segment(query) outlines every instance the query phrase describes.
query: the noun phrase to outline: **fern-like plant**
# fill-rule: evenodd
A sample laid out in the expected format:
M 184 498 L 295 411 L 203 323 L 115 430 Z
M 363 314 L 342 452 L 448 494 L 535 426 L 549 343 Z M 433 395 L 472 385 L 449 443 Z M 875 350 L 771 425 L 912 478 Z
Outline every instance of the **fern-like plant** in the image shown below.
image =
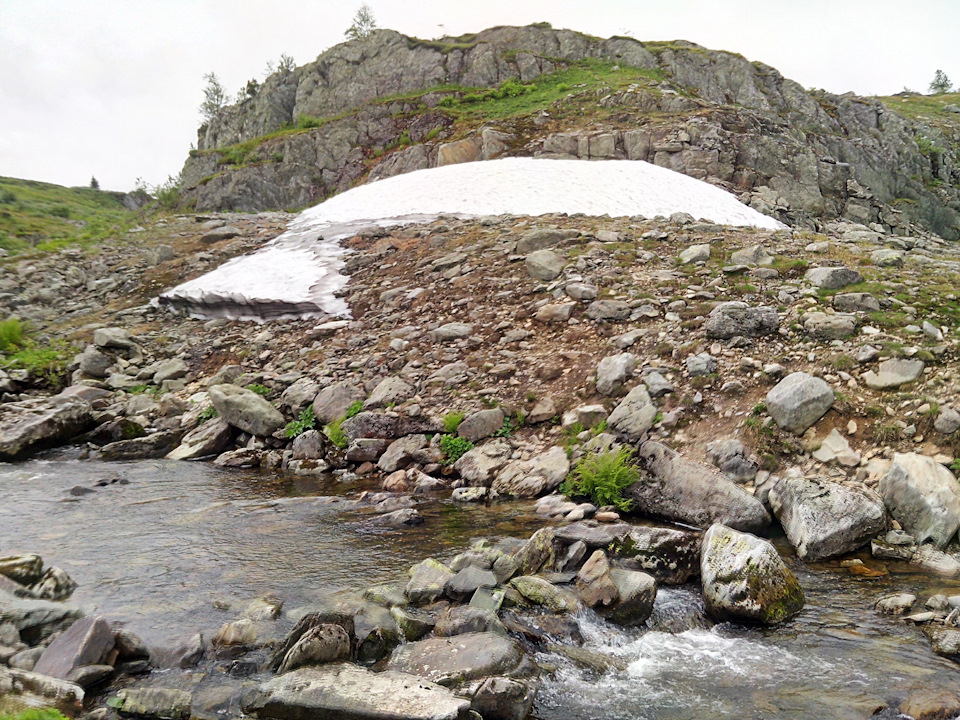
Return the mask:
M 587 498 L 597 506 L 613 505 L 622 511 L 630 511 L 634 504 L 632 500 L 623 496 L 623 490 L 641 479 L 640 469 L 633 463 L 633 449 L 626 447 L 621 448 L 602 453 L 591 453 L 578 462 L 561 487 L 563 493 L 570 496 Z
M 312 405 L 308 405 L 300 414 L 298 420 L 292 421 L 285 426 L 285 436 L 292 439 L 297 437 L 307 431 L 315 428 L 316 420 Z

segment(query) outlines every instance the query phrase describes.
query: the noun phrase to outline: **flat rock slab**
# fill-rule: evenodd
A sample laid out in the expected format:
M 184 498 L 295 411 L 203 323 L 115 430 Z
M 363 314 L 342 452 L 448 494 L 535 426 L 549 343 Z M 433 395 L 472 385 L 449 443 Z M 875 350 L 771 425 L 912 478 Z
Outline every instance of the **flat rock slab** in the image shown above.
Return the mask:
M 386 669 L 415 675 L 441 685 L 450 686 L 483 677 L 505 674 L 519 665 L 524 655 L 516 641 L 497 633 L 484 632 L 463 634 L 452 637 L 433 638 L 403 645 L 396 649 L 387 664 Z
M 303 668 L 269 680 L 261 686 L 257 697 L 244 708 L 248 712 L 252 712 L 262 718 L 274 718 L 278 720 L 405 720 L 467 720 L 470 702 L 455 696 L 450 690 L 407 673 L 392 671 L 376 673 L 351 664 L 343 663 L 317 667 Z
M 875 390 L 884 390 L 893 389 L 917 380 L 923 372 L 925 365 L 922 360 L 889 359 L 879 364 L 877 373 L 871 370 L 863 374 L 863 378 L 868 387 Z
M 60 395 L 51 397 L 0 404 L 0 459 L 8 460 L 23 456 L 30 451 L 66 440 L 85 430 L 92 422 L 90 405 L 82 399 L 68 395 Z
M 77 621 L 65 632 L 56 638 L 45 650 L 36 664 L 34 671 L 41 674 L 62 679 L 70 679 L 70 674 L 82 666 L 106 664 L 109 654 L 115 646 L 114 632 L 107 621 L 100 617 L 88 617 Z

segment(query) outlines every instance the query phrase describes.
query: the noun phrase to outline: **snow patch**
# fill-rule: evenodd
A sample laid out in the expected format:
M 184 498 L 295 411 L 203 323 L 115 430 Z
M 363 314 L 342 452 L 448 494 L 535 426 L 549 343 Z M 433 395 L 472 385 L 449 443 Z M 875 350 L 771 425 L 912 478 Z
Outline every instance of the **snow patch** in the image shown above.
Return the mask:
M 513 158 L 421 170 L 354 188 L 298 215 L 286 232 L 255 253 L 229 261 L 212 272 L 162 294 L 161 300 L 184 308 L 197 317 L 224 316 L 247 319 L 329 315 L 349 316 L 347 304 L 335 295 L 348 281 L 338 272 L 342 265 L 340 241 L 371 225 L 385 226 L 413 222 L 428 222 L 443 213 L 464 217 L 507 214 L 535 216 L 550 213 L 582 213 L 589 216 L 668 216 L 678 211 L 722 225 L 747 226 L 775 230 L 785 226 L 739 202 L 732 194 L 702 181 L 641 161 L 596 161 Z

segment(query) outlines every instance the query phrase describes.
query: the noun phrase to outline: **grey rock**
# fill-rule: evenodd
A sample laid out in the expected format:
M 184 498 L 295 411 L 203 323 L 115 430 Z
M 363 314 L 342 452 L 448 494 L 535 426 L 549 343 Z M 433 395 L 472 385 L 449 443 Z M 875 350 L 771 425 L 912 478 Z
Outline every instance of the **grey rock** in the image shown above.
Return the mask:
M 767 411 L 780 427 L 796 434 L 800 434 L 815 423 L 833 406 L 835 399 L 834 392 L 825 381 L 802 372 L 796 372 L 787 376 L 766 394 Z
M 407 673 L 392 671 L 376 673 L 349 663 L 339 663 L 320 667 L 302 668 L 271 679 L 262 684 L 255 696 L 245 704 L 244 710 L 259 717 L 280 720 L 295 720 L 299 718 L 336 718 L 340 720 L 377 720 L 381 718 L 402 718 L 406 720 L 467 720 L 470 701 L 454 696 L 450 690 Z
M 559 277 L 567 263 L 566 260 L 550 250 L 539 250 L 527 255 L 525 262 L 525 267 L 528 273 L 532 278 L 543 281 L 550 281 Z
M 106 379 L 111 373 L 116 360 L 113 357 L 105 353 L 98 351 L 95 346 L 90 345 L 77 358 L 79 361 L 79 369 L 83 374 L 93 378 L 97 378 Z
M 903 253 L 897 250 L 889 248 L 882 248 L 872 252 L 870 258 L 872 263 L 878 267 L 889 267 L 898 268 L 903 267 L 904 261 L 904 257 Z
M 384 472 L 390 473 L 408 465 L 416 459 L 420 453 L 427 445 L 426 435 L 410 435 L 398 439 L 391 443 L 377 462 L 378 468 Z
M 878 300 L 872 295 L 868 293 L 848 293 L 844 294 L 838 294 L 833 297 L 832 302 L 835 309 L 841 312 L 875 312 L 880 310 L 880 305 Z
M 240 230 L 234 226 L 227 225 L 212 229 L 201 236 L 200 241 L 204 243 L 211 244 L 238 236 L 242 234 Z
M 901 615 L 913 606 L 917 599 L 915 595 L 908 593 L 896 593 L 881 598 L 875 603 L 875 608 L 880 614 Z
M 343 418 L 352 405 L 365 400 L 366 394 L 360 387 L 348 382 L 338 382 L 322 389 L 313 401 L 313 409 L 318 425 L 324 425 Z
M 406 596 L 412 604 L 427 604 L 434 601 L 443 594 L 446 584 L 455 574 L 439 561 L 429 558 L 414 566 L 410 580 L 405 589 Z
M 659 397 L 674 392 L 673 385 L 662 375 L 658 372 L 652 372 L 643 376 L 643 382 L 646 386 L 649 396 L 653 398 Z
M 820 267 L 808 270 L 804 278 L 808 282 L 817 287 L 830 290 L 840 289 L 846 286 L 863 282 L 863 277 L 859 272 L 845 267 L 836 268 L 828 267 Z
M 83 614 L 79 608 L 59 602 L 16 597 L 0 589 L 0 624 L 11 624 L 16 628 L 24 642 L 35 645 L 51 635 L 72 625 Z
M 703 376 L 712 374 L 716 372 L 718 367 L 718 361 L 714 357 L 707 353 L 698 353 L 700 354 L 689 356 L 686 360 L 686 364 L 687 372 L 692 376 Z
M 438 637 L 450 637 L 472 633 L 495 633 L 506 635 L 506 630 L 494 610 L 468 605 L 448 607 L 438 618 L 433 633 Z
M 59 636 L 47 647 L 34 667 L 34 672 L 61 679 L 70 679 L 70 675 L 80 667 L 88 665 L 104 665 L 115 645 L 114 633 L 107 621 L 101 617 L 87 617 L 77 621 L 65 632 Z
M 33 553 L 0 557 L 0 575 L 4 576 L 23 586 L 31 585 L 39 581 L 43 573 L 43 562 L 42 557 Z
M 493 494 L 498 495 L 526 498 L 535 497 L 556 489 L 569 473 L 570 465 L 563 448 L 555 446 L 545 452 L 526 461 L 511 461 L 498 474 L 491 487 Z
M 469 415 L 461 422 L 457 429 L 457 434 L 462 438 L 474 442 L 491 436 L 504 425 L 504 412 L 497 407 L 476 412 Z
M 30 671 L 12 667 L 4 667 L 0 664 L 0 689 L 3 693 L 5 704 L 12 705 L 14 710 L 21 707 L 50 707 L 71 715 L 81 714 L 85 691 L 78 685 L 72 682 L 54 678 Z
M 473 449 L 461 456 L 454 464 L 454 468 L 460 476 L 469 486 L 486 488 L 490 486 L 495 476 L 509 461 L 513 450 L 505 440 L 498 440 Z
M 606 396 L 610 396 L 622 394 L 624 388 L 624 384 L 628 381 L 637 365 L 637 358 L 628 352 L 603 358 L 598 365 L 596 375 L 596 389 L 599 394 Z
M 126 350 L 134 349 L 136 345 L 128 331 L 124 329 L 115 327 L 113 328 L 103 328 L 95 330 L 93 338 L 94 344 L 98 347 L 107 349 Z
M 568 229 L 538 228 L 526 232 L 517 243 L 516 252 L 525 255 L 535 251 L 546 249 L 560 244 L 579 235 L 579 231 Z
M 541 306 L 537 311 L 534 316 L 537 321 L 546 324 L 562 324 L 567 322 L 571 317 L 576 303 L 564 302 L 562 303 L 552 303 Z
M 570 283 L 565 286 L 564 290 L 569 297 L 579 301 L 590 301 L 596 299 L 598 295 L 598 289 L 596 286 L 584 283 Z
M 473 696 L 471 708 L 486 720 L 524 720 L 531 712 L 536 693 L 536 686 L 529 681 L 505 677 L 491 677 L 484 680 Z
M 159 364 L 153 376 L 153 383 L 159 386 L 165 381 L 182 378 L 188 374 L 189 370 L 189 366 L 181 359 L 175 358 Z
M 861 492 L 835 483 L 811 480 L 800 477 L 783 477 L 769 492 L 769 501 L 774 513 L 781 524 L 800 558 L 810 561 L 818 561 L 849 553 L 865 545 L 885 527 L 886 515 L 882 500 L 874 494 Z
M 854 315 L 846 314 L 829 314 L 821 312 L 811 312 L 803 315 L 803 326 L 809 336 L 822 340 L 833 340 L 846 338 L 855 333 L 858 322 Z
M 527 600 L 535 605 L 545 608 L 554 613 L 570 613 L 575 612 L 579 604 L 576 596 L 565 590 L 560 589 L 543 578 L 535 576 L 521 576 L 512 578 L 509 585 Z
M 597 321 L 620 322 L 626 321 L 630 317 L 631 311 L 630 305 L 625 302 L 616 300 L 594 300 L 588 307 L 586 313 L 589 318 Z
M 536 531 L 521 548 L 517 551 L 512 559 L 511 570 L 522 575 L 532 575 L 553 564 L 555 557 L 554 539 L 555 535 L 553 528 L 545 527 Z M 503 578 L 498 571 L 497 563 L 494 564 L 494 571 L 502 582 Z
M 345 458 L 350 462 L 360 463 L 367 462 L 376 462 L 390 444 L 390 440 L 371 438 L 355 438 L 350 443 L 345 453 Z
M 99 458 L 108 461 L 163 458 L 176 449 L 181 443 L 183 436 L 182 430 L 177 430 L 162 431 L 143 437 L 117 441 L 107 444 L 100 449 Z
M 863 374 L 863 379 L 869 388 L 876 390 L 884 390 L 893 389 L 915 381 L 922 375 L 925 365 L 923 360 L 889 359 L 879 363 L 878 372 L 868 371 Z
M 952 408 L 943 407 L 940 412 L 934 423 L 934 429 L 938 432 L 945 435 L 954 435 L 960 428 L 960 413 Z
M 284 426 L 286 422 L 282 414 L 261 396 L 248 389 L 228 384 L 209 387 L 209 396 L 220 417 L 234 427 L 256 436 L 269 436 Z
M 728 478 L 735 481 L 747 481 L 752 480 L 756 477 L 759 467 L 756 461 L 748 457 L 748 452 L 741 442 L 733 438 L 723 438 L 708 443 L 706 448 L 708 460 L 725 473 Z
M 701 577 L 704 601 L 708 613 L 719 619 L 747 620 L 772 625 L 788 619 L 800 612 L 805 602 L 804 593 L 797 579 L 785 564 L 771 543 L 748 533 L 743 533 L 720 524 L 715 524 L 704 534 L 701 558 Z
M 277 671 L 279 675 L 306 665 L 315 665 L 336 662 L 351 659 L 351 639 L 348 633 L 340 624 L 319 624 L 308 629 L 286 653 Z
M 621 543 L 628 535 L 632 526 L 620 523 L 613 524 L 599 523 L 593 520 L 582 520 L 563 525 L 553 530 L 554 536 L 566 544 L 582 543 L 590 549 L 606 548 L 615 543 Z M 528 570 L 523 574 L 528 574 L 533 571 Z
M 320 389 L 319 385 L 309 377 L 302 377 L 294 382 L 282 392 L 280 400 L 281 404 L 291 409 L 293 412 L 298 414 L 314 401 Z
M 764 305 L 753 307 L 744 302 L 734 301 L 722 303 L 712 310 L 707 319 L 704 328 L 708 337 L 718 339 L 729 339 L 737 336 L 754 337 L 760 337 L 775 334 L 779 328 L 779 318 L 775 308 Z
M 679 253 L 678 258 L 680 264 L 689 264 L 706 261 L 710 258 L 711 249 L 709 244 L 697 244 L 689 247 Z
M 768 266 L 772 265 L 774 261 L 774 257 L 768 253 L 762 245 L 757 244 L 734 252 L 731 256 L 731 262 L 742 265 L 755 266 Z
M 216 455 L 226 450 L 233 438 L 234 431 L 230 424 L 221 418 L 214 418 L 202 424 L 183 437 L 179 446 L 166 455 L 167 459 L 182 460 L 187 460 Z
M 92 425 L 91 409 L 88 403 L 76 397 L 62 393 L 56 396 L 0 404 L 0 459 L 11 460 L 22 456 L 34 450 L 70 439 Z
M 292 454 L 292 460 L 319 460 L 324 458 L 326 450 L 327 444 L 325 437 L 321 432 L 315 429 L 311 429 L 302 433 L 295 438 L 291 446 Z
M 598 548 L 587 560 L 580 569 L 577 575 L 576 584 L 577 595 L 584 604 L 592 608 L 610 606 L 616 603 L 620 598 L 618 589 L 610 575 L 610 565 L 605 552 Z
M 618 599 L 612 606 L 600 610 L 604 618 L 621 625 L 636 627 L 645 623 L 652 613 L 657 593 L 657 581 L 648 573 L 618 568 L 611 568 L 610 576 L 617 589 Z
M 395 650 L 386 665 L 386 670 L 408 673 L 445 686 L 455 686 L 474 679 L 508 673 L 519 665 L 523 657 L 521 649 L 515 641 L 498 633 L 469 633 L 447 638 L 433 638 L 405 644 Z
M 627 526 L 629 530 L 626 536 L 616 544 L 616 553 L 622 560 L 624 567 L 641 571 L 652 576 L 660 583 L 671 585 L 683 584 L 699 574 L 700 550 L 700 534 L 695 532 L 664 527 L 638 526 Z
M 642 385 L 638 385 L 629 392 L 608 417 L 607 422 L 609 428 L 632 442 L 640 440 L 651 428 L 657 413 L 657 408 L 652 402 L 646 388 Z
M 929 635 L 933 651 L 938 655 L 950 657 L 960 655 L 960 630 L 954 628 L 942 627 L 934 627 L 929 630 Z
M 468 600 L 479 587 L 495 587 L 498 583 L 496 577 L 493 572 L 474 565 L 470 565 L 458 571 L 445 583 L 444 593 L 454 601 L 463 602 Z
M 960 488 L 952 473 L 932 458 L 914 453 L 895 453 L 889 470 L 880 480 L 878 489 L 890 514 L 920 543 L 930 540 L 939 547 L 944 547 L 954 536 L 960 526 Z
M 734 528 L 750 531 L 760 531 L 769 524 L 770 519 L 765 509 L 757 499 L 727 479 L 714 469 L 684 460 L 679 454 L 659 443 L 648 441 L 639 446 L 638 459 L 645 472 L 643 479 L 626 488 L 624 495 L 634 501 L 636 510 L 644 514 L 701 527 L 720 522 Z
M 452 322 L 441 326 L 431 332 L 430 335 L 433 340 L 437 342 L 447 342 L 468 337 L 473 333 L 473 325 L 465 323 Z
M 389 405 L 398 404 L 410 398 L 416 393 L 413 387 L 397 377 L 389 377 L 381 381 L 364 403 L 363 407 L 366 409 L 382 407 Z

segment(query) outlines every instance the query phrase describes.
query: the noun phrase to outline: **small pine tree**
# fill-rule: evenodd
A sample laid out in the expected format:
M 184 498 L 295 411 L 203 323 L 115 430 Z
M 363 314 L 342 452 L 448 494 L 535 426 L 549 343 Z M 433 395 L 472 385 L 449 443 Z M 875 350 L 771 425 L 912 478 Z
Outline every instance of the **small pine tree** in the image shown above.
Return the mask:
M 351 26 L 345 31 L 344 35 L 349 40 L 365 38 L 378 28 L 371 8 L 364 2 L 357 11 L 353 19 Z
M 292 56 L 282 53 L 277 68 L 278 72 L 285 73 L 292 72 L 296 67 L 295 62 Z
M 97 190 L 101 189 L 98 181 L 95 177 L 96 176 L 92 176 L 90 182 L 89 187 L 92 189 Z
M 935 73 L 934 79 L 929 86 L 929 90 L 931 94 L 942 94 L 950 92 L 952 87 L 952 83 L 946 74 L 942 70 L 938 69 Z
M 207 84 L 204 90 L 204 100 L 199 109 L 206 123 L 213 119 L 226 103 L 226 94 L 218 78 L 215 73 L 211 72 L 203 76 Z

